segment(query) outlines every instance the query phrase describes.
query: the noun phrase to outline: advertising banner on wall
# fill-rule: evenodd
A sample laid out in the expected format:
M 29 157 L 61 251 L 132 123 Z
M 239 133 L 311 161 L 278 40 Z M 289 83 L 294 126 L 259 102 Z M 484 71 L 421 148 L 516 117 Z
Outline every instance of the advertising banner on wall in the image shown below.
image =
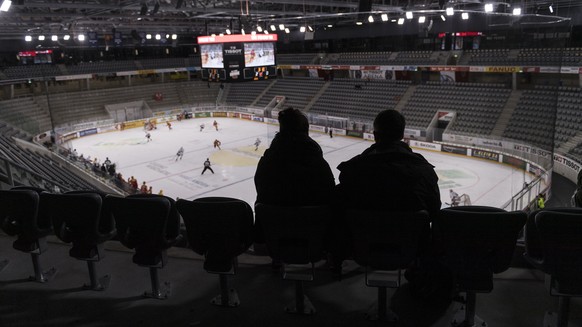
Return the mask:
M 441 151 L 444 152 L 458 154 L 463 155 L 467 155 L 467 149 L 465 148 L 455 146 L 447 145 L 443 145 L 445 144 L 441 145 Z
M 478 149 L 472 149 L 471 154 L 472 157 L 475 157 L 489 160 L 499 162 L 499 155 L 500 154 L 489 151 Z

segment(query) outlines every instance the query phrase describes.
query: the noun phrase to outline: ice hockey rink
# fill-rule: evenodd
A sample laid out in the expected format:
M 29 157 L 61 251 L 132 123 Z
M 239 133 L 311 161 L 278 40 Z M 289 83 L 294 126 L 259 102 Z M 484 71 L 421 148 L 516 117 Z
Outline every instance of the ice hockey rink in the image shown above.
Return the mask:
M 172 131 L 165 125 L 160 124 L 151 132 L 151 142 L 147 141 L 144 129 L 137 128 L 88 136 L 68 142 L 64 145 L 87 157 L 96 158 L 102 163 L 107 156 L 114 163 L 124 179 L 134 175 L 140 186 L 144 180 L 147 185 L 153 187 L 153 194 L 163 190 L 164 195 L 174 198 L 194 199 L 201 197 L 218 196 L 239 198 L 253 205 L 256 195 L 253 179 L 258 161 L 277 131 L 279 126 L 233 118 L 217 118 L 218 132 L 213 126 L 214 118 L 198 118 L 172 122 Z M 468 194 L 473 205 L 503 206 L 524 184 L 532 179 L 531 175 L 506 165 L 469 157 L 414 149 L 434 165 L 438 175 L 443 207 L 450 201 L 449 190 L 454 189 L 459 195 Z M 335 136 L 331 138 L 326 134 L 312 132 L 310 136 L 319 143 L 338 183 L 339 172 L 336 168 L 340 163 L 358 154 L 371 145 L 370 141 L 349 137 Z M 206 157 L 211 161 L 214 174 L 209 171 L 201 175 Z M 184 148 L 183 160 L 176 160 L 176 154 L 180 147 Z M 217 138 L 221 143 L 221 150 L 212 146 Z M 257 151 L 254 144 L 258 137 L 261 141 Z M 204 123 L 204 129 L 199 128 Z

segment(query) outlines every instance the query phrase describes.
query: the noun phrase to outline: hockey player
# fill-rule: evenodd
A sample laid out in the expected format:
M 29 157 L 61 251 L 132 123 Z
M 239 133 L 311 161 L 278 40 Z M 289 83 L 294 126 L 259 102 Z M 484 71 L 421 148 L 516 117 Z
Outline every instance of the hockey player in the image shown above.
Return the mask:
M 218 122 L 215 120 L 214 120 L 213 125 L 215 128 L 217 132 L 218 130 Z
M 460 202 L 460 196 L 454 190 L 450 189 L 450 193 L 451 205 L 453 207 L 458 206 Z
M 201 174 L 202 176 L 206 170 L 210 170 L 214 175 L 214 172 L 212 168 L 211 169 L 211 164 L 208 158 L 207 158 L 205 162 L 204 160 L 203 166 L 204 164 L 204 168 Z
M 171 129 L 172 131 L 172 125 L 170 121 L 167 121 L 166 124 L 170 131 Z
M 261 142 L 260 138 L 257 138 L 254 144 L 255 146 L 255 151 L 257 151 Z
M 147 134 L 146 132 L 146 136 L 147 142 L 148 142 L 152 141 L 151 136 L 152 135 L 148 132 Z
M 205 124 L 203 123 L 201 124 L 200 125 L 200 132 L 202 132 L 205 127 Z
M 180 147 L 180 148 L 177 153 L 176 156 L 175 162 L 176 161 L 181 160 L 183 156 L 184 151 L 183 147 Z
M 219 148 L 217 149 L 221 150 L 221 142 L 217 139 L 215 139 L 213 144 L 214 146 L 214 148 Z

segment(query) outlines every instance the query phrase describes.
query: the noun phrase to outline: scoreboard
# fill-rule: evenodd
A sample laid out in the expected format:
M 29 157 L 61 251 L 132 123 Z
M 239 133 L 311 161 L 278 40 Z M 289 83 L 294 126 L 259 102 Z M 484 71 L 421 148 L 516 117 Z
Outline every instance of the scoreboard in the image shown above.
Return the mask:
M 206 36 L 198 37 L 198 43 L 200 46 L 200 50 L 202 66 L 202 78 L 211 81 L 230 81 L 235 82 L 239 81 L 262 80 L 276 77 L 276 63 L 275 59 L 277 34 L 257 34 L 255 35 L 240 35 Z

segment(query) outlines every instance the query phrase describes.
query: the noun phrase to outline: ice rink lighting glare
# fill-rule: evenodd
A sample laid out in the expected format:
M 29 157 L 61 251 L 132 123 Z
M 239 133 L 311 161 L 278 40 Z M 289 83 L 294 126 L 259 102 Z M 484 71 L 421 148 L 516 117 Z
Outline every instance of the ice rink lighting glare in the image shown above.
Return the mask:
M 39 41 L 44 41 L 45 40 L 45 36 L 43 35 L 39 35 L 38 38 Z
M 409 11 L 407 12 L 406 13 L 406 18 L 408 19 L 412 19 L 413 17 L 413 13 Z
M 52 35 L 51 38 L 52 41 L 57 41 L 58 40 L 58 36 L 56 35 Z
M 156 40 L 160 40 L 161 39 L 161 35 L 160 34 L 156 34 L 155 37 Z
M 447 7 L 446 10 L 446 15 L 449 16 L 450 16 L 454 15 L 454 11 L 453 7 Z
M 522 9 L 518 7 L 516 8 L 514 8 L 513 11 L 513 15 L 517 16 L 521 15 L 522 11 Z
M 371 24 L 372 23 L 374 22 L 374 18 L 371 14 L 368 18 L 368 20 Z
M 84 41 L 85 39 L 85 35 L 84 34 L 80 34 L 79 36 L 78 34 L 78 40 L 80 41 Z
M 281 31 L 285 30 L 285 28 L 284 24 L 279 24 L 279 28 Z
M 403 25 L 404 23 L 404 18 L 399 18 L 398 21 L 398 25 Z
M 446 21 L 446 20 L 445 16 L 441 14 L 440 17 L 442 21 Z
M 305 26 L 301 26 L 300 28 L 300 32 L 304 33 L 306 30 Z
M 66 35 L 62 38 L 66 41 L 70 39 L 70 35 Z
M 486 4 L 485 4 L 484 8 L 485 12 L 487 12 L 488 13 L 493 11 L 493 5 L 492 3 L 488 3 Z
M 426 17 L 424 16 L 420 16 L 418 20 L 418 23 L 425 23 L 426 19 Z
M 465 12 L 463 13 L 462 14 L 462 19 L 464 20 L 468 20 L 469 18 L 469 14 Z
M 388 15 L 384 13 L 384 14 L 381 15 L 382 22 L 383 21 L 385 22 L 388 21 Z
M 4 0 L 0 6 L 0 11 L 5 12 L 9 11 L 10 7 L 11 7 L 12 1 L 8 0 Z
M 152 37 L 152 35 L 150 34 L 146 34 L 146 39 L 150 40 Z
M 27 42 L 31 42 L 32 41 L 32 37 L 30 35 L 26 35 L 25 37 L 25 41 Z
M 276 26 L 274 25 L 270 25 L 270 29 L 273 31 L 276 31 Z

